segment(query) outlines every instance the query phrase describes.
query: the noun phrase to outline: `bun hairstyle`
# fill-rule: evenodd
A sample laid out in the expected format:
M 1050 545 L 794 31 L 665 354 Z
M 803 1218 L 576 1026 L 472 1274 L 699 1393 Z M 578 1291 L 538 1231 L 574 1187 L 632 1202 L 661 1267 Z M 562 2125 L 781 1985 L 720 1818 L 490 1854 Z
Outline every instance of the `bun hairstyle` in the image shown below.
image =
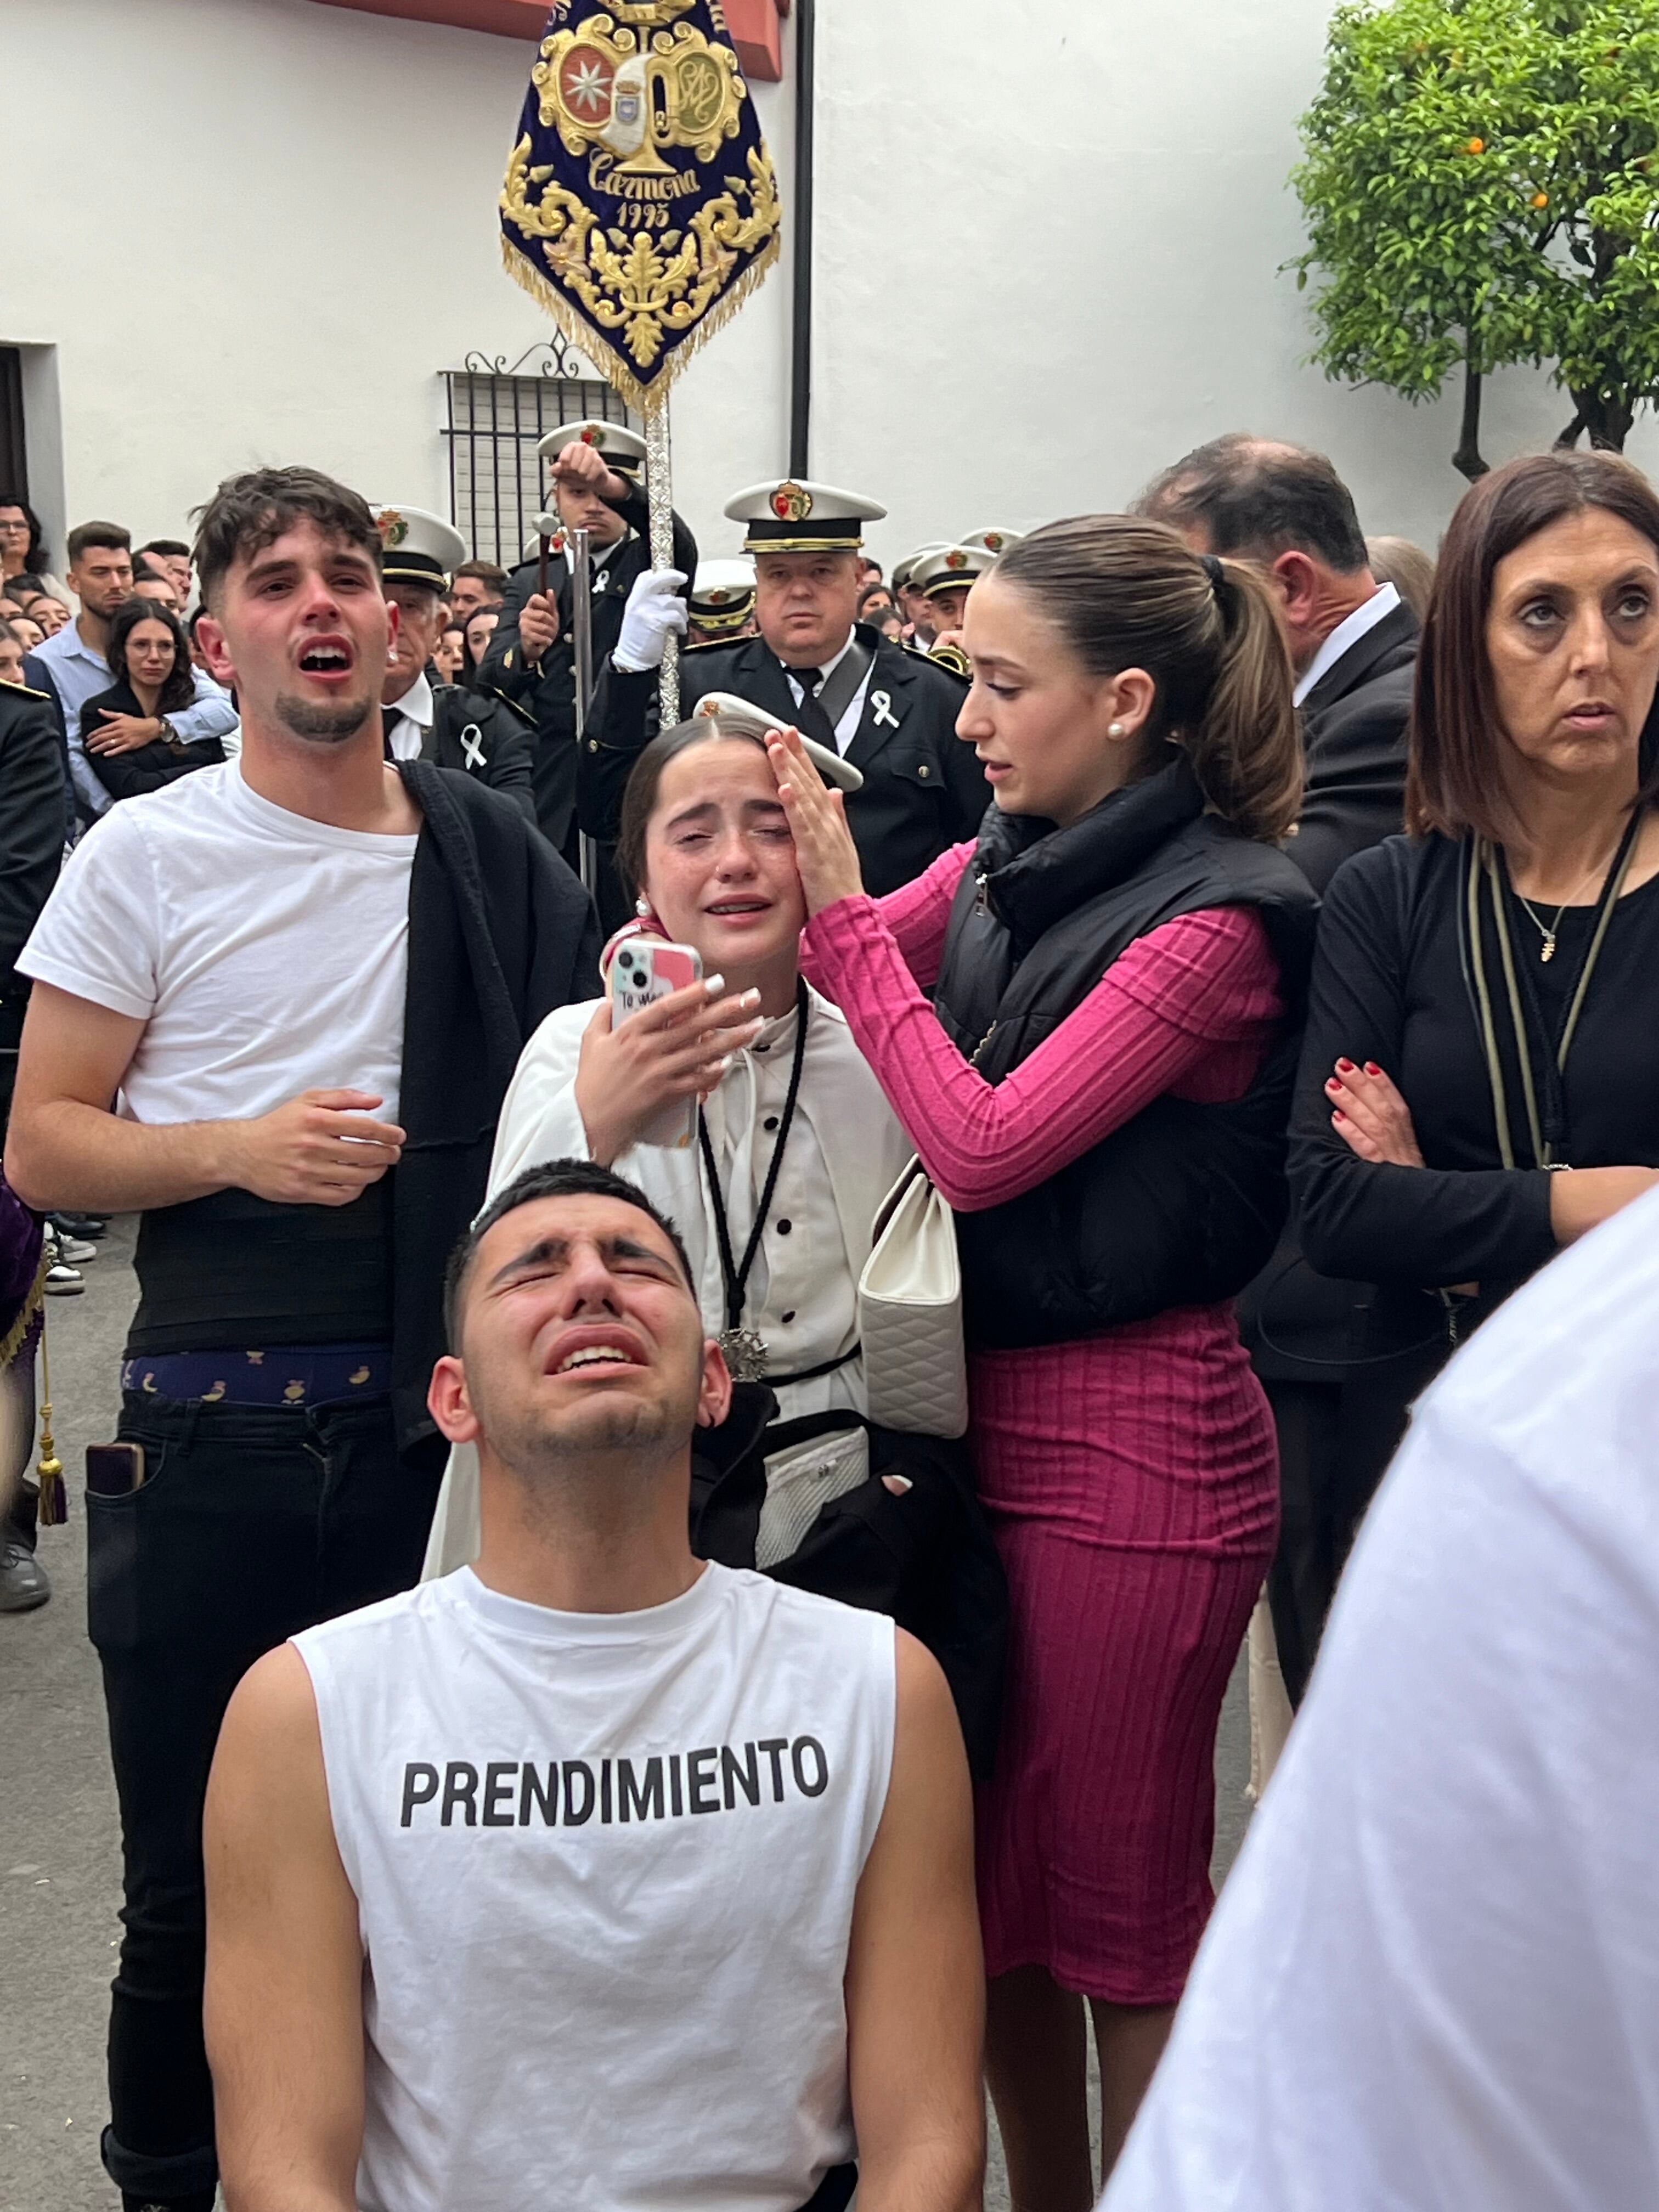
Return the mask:
M 1275 842 L 1292 830 L 1301 805 L 1304 759 L 1293 702 L 1294 677 L 1274 599 L 1265 578 L 1250 563 L 1199 556 L 1170 528 L 1150 520 L 1098 514 L 1055 522 L 1036 531 L 1002 555 L 994 573 L 998 581 L 1029 592 L 1091 676 L 1108 677 L 1138 667 L 1152 676 L 1158 690 L 1145 762 L 1147 774 L 1159 766 L 1159 741 L 1177 744 L 1189 761 L 1209 809 L 1245 836 Z

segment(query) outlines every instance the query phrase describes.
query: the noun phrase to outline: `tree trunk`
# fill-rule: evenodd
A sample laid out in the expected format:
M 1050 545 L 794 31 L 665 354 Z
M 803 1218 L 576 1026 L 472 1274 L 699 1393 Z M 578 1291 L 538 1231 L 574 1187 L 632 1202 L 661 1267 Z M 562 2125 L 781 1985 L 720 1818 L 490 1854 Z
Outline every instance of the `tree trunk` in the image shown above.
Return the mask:
M 1578 420 L 1589 434 L 1591 448 L 1622 453 L 1634 419 L 1635 403 L 1626 396 L 1575 392 L 1571 392 L 1578 410 Z
M 1483 379 L 1482 373 L 1473 366 L 1473 355 L 1466 356 L 1466 374 L 1460 441 L 1452 458 L 1454 466 L 1472 483 L 1489 471 L 1480 453 L 1479 444 Z
M 1582 411 L 1576 414 L 1554 441 L 1554 450 L 1568 451 L 1576 449 L 1578 439 L 1584 428 L 1584 419 Z

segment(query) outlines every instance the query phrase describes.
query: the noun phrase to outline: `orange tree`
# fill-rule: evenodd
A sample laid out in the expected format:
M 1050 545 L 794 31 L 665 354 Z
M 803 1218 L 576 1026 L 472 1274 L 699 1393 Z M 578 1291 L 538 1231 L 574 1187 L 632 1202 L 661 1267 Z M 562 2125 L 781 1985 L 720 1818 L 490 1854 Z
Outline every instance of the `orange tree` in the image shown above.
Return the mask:
M 1571 394 L 1575 412 L 1561 437 L 1620 449 L 1639 405 L 1659 399 L 1659 0 L 1347 0 L 1331 21 L 1324 86 L 1303 124 L 1304 157 L 1294 177 L 1308 222 L 1309 250 L 1291 265 L 1313 292 L 1316 361 L 1336 380 L 1385 385 L 1414 402 L 1434 395 L 1461 367 L 1464 410 L 1455 465 L 1471 479 L 1485 471 L 1479 440 L 1482 380 L 1494 369 L 1519 362 L 1544 366 Z

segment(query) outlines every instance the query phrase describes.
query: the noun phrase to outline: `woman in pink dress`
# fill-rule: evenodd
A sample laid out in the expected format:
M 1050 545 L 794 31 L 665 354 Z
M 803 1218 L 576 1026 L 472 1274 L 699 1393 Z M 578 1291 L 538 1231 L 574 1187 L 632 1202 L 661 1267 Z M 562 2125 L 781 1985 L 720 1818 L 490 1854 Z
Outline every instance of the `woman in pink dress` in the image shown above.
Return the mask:
M 1080 2212 L 1094 2197 L 1085 2106 L 1085 2019 L 1091 2014 L 1103 2076 L 1104 2163 L 1109 2169 L 1158 2055 L 1212 1903 L 1212 1748 L 1224 1690 L 1275 1544 L 1278 1466 L 1270 1414 L 1239 1343 L 1231 1301 L 1270 1255 L 1284 1211 L 1283 1141 L 1316 902 L 1278 843 L 1296 820 L 1302 772 L 1290 664 L 1266 586 L 1249 568 L 1196 556 L 1161 525 L 1103 516 L 1048 526 L 1009 552 L 969 599 L 965 640 L 975 677 L 957 729 L 983 762 L 994 800 L 978 838 L 884 901 L 866 897 L 842 813 L 789 735 L 770 744 L 807 894 L 806 966 L 839 1005 L 957 1221 L 963 1261 L 975 1467 L 1012 1584 L 1013 1637 L 1008 1707 L 996 1773 L 979 1802 L 981 1894 L 990 1987 L 987 2067 L 1020 2212 Z

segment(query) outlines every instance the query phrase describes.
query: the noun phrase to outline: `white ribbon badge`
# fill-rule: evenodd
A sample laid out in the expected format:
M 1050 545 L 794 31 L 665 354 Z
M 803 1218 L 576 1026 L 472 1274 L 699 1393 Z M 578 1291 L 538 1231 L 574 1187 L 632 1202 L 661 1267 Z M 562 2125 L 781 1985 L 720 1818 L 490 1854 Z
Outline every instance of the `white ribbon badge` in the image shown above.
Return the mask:
M 884 690 L 872 692 L 871 702 L 874 711 L 874 727 L 898 727 L 898 720 L 891 712 L 890 694 Z
M 483 769 L 487 764 L 483 745 L 482 733 L 477 725 L 468 725 L 461 733 L 465 767 L 471 771 Z

